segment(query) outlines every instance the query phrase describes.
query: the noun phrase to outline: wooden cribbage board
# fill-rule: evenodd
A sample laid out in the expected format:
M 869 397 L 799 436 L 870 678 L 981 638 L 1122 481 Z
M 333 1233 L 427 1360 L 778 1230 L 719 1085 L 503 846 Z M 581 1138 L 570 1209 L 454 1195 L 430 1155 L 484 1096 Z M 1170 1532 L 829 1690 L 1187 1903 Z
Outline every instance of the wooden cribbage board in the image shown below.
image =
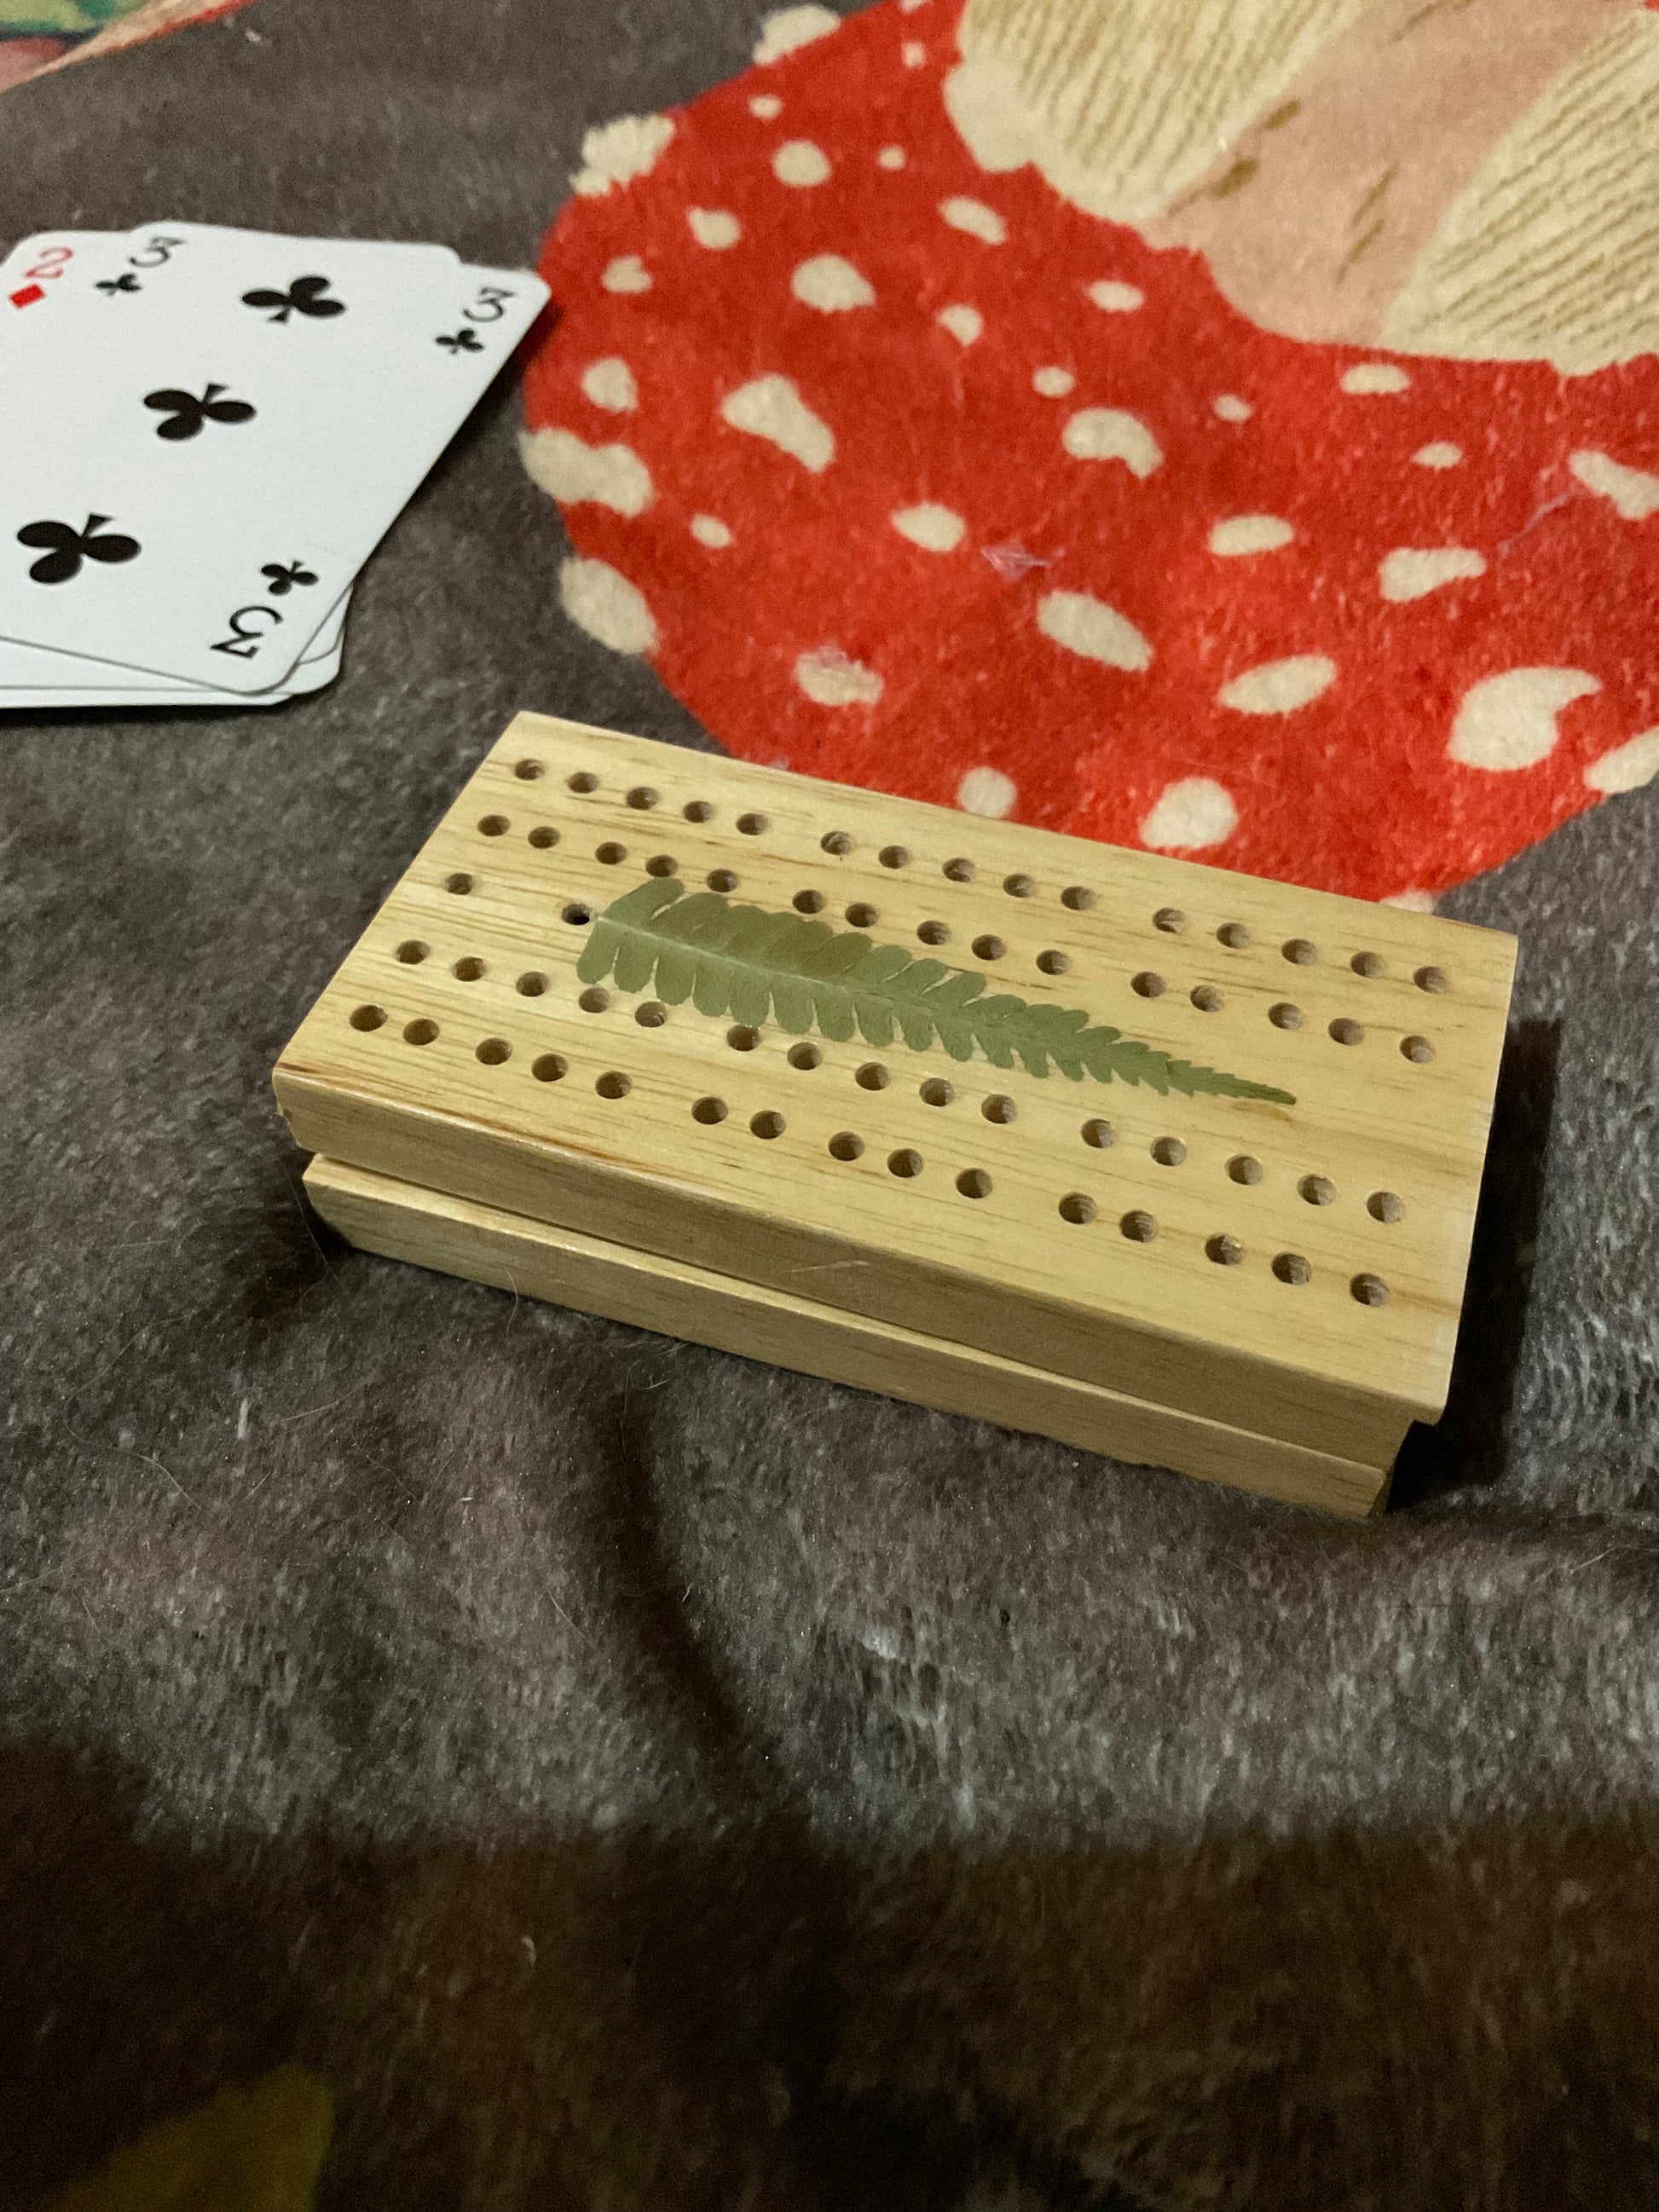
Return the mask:
M 1512 975 L 1515 941 L 1475 927 L 821 782 L 541 716 L 520 714 L 494 748 L 301 1024 L 275 1071 L 277 1096 L 297 1141 L 319 1156 L 307 1178 L 318 1208 L 356 1243 L 840 1379 L 1350 1512 L 1371 1510 L 1408 1423 L 1437 1419 L 1444 1404 Z M 703 1012 L 655 969 L 634 989 L 577 975 L 597 921 L 622 896 L 667 879 L 781 915 L 790 912 L 987 979 L 985 993 L 1085 1012 L 1163 1054 L 1292 1095 L 1294 1102 L 1180 1091 L 952 1055 L 941 1043 L 835 1037 L 817 1021 Z

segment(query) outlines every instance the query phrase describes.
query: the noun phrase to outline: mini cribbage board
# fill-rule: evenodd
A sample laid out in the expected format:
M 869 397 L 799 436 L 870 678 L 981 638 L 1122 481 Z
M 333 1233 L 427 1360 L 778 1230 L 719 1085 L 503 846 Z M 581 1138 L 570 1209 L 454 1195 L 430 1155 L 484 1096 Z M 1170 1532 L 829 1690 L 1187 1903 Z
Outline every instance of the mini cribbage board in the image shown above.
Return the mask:
M 829 784 L 538 715 L 520 714 L 494 748 L 301 1024 L 274 1076 L 319 1210 L 356 1243 L 887 1393 L 1352 1514 L 1375 1509 L 1405 1429 L 1444 1405 L 1513 971 L 1515 941 L 1475 927 Z

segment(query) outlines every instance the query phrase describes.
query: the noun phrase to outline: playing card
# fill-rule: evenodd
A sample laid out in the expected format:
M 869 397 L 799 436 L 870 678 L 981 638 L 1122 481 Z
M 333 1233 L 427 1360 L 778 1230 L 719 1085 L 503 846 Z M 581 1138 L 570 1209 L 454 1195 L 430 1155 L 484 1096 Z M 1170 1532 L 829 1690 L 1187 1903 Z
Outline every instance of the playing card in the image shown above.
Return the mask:
M 245 695 L 267 691 L 283 678 L 349 580 L 545 300 L 542 282 L 521 272 L 465 269 L 443 250 L 282 238 L 174 224 L 79 248 L 54 278 L 41 273 L 59 241 L 33 240 L 20 270 L 7 264 L 1 358 L 10 398 L 5 467 L 0 471 L 0 635 Z
M 50 707 L 100 708 L 125 705 L 204 708 L 210 709 L 264 708 L 325 687 L 340 672 L 349 593 L 333 612 L 284 682 L 261 694 L 247 695 L 179 682 L 141 671 L 130 671 L 78 656 L 0 640 L 0 713 Z

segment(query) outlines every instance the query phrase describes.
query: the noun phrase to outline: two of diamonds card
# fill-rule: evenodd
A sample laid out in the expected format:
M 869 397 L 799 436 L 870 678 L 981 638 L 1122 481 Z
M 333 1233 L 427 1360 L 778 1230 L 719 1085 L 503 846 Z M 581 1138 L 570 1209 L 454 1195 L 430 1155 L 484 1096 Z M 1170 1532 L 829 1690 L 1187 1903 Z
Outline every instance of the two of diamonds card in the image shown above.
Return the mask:
M 267 704 L 325 684 L 337 669 L 349 586 L 368 556 L 535 318 L 547 288 L 530 273 L 467 267 L 447 248 L 297 238 L 181 223 L 158 223 L 129 234 L 68 233 L 29 238 L 0 267 L 0 705 Z

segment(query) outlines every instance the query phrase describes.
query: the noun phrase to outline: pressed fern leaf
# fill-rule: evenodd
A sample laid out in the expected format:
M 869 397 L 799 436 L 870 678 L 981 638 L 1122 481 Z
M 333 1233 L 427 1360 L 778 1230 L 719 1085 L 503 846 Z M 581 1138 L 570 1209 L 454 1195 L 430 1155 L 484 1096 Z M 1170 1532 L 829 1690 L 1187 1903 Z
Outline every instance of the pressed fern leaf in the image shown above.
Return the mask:
M 1210 1094 L 1294 1105 L 1291 1093 L 1176 1059 L 1109 1026 L 1091 1024 L 1087 1013 L 1001 994 L 985 995 L 985 978 L 791 912 L 772 913 L 706 890 L 689 894 L 677 878 L 647 878 L 598 915 L 577 968 L 580 979 L 591 985 L 611 976 L 619 988 L 634 993 L 650 987 L 668 1005 L 690 1000 L 701 1013 L 756 1027 L 770 1018 L 793 1035 L 813 1030 L 836 1042 L 860 1036 L 876 1048 L 889 1047 L 897 1036 L 916 1051 L 939 1048 L 961 1062 L 979 1053 L 1000 1069 L 1019 1065 L 1037 1078 L 1054 1068 L 1067 1078 L 1145 1084 L 1161 1093 Z

